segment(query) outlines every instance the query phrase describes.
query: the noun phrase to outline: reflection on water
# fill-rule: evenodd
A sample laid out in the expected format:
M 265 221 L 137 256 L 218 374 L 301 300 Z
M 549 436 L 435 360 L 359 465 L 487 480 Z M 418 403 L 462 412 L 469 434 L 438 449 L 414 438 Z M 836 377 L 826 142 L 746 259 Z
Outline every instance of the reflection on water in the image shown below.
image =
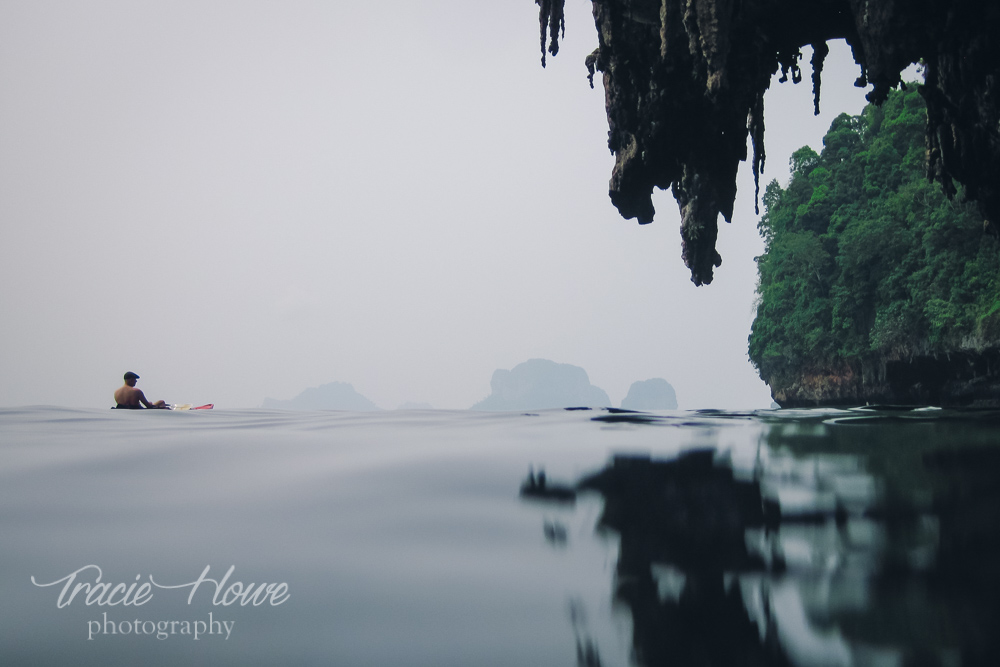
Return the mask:
M 275 410 L 131 413 L 39 407 L 0 411 L 0 665 L 274 664 L 395 667 L 705 665 L 994 665 L 1000 642 L 1000 416 L 993 412 L 893 409 L 640 413 L 617 410 L 541 411 L 531 414 L 430 411 L 289 413 Z M 33 586 L 31 577 L 50 582 L 91 563 L 101 567 L 108 581 L 191 582 L 207 565 L 219 577 L 232 565 L 240 581 L 287 582 L 291 598 L 280 607 L 220 607 L 200 593 L 192 604 L 163 590 L 142 609 L 56 605 L 56 589 Z M 230 639 L 107 635 L 87 638 L 106 612 L 111 621 L 176 622 L 214 619 L 233 624 Z
M 1000 657 L 1000 451 L 996 413 L 862 409 L 850 411 L 761 413 L 755 417 L 765 424 L 756 450 L 724 447 L 709 419 L 740 420 L 746 415 L 704 414 L 697 420 L 616 413 L 595 417 L 599 422 L 707 429 L 703 447 L 662 459 L 641 455 L 616 455 L 604 469 L 578 480 L 578 492 L 598 492 L 606 502 L 596 530 L 611 531 L 620 538 L 620 554 L 614 574 L 613 599 L 631 612 L 633 660 L 641 665 L 993 665 Z M 600 664 L 579 655 L 579 664 Z

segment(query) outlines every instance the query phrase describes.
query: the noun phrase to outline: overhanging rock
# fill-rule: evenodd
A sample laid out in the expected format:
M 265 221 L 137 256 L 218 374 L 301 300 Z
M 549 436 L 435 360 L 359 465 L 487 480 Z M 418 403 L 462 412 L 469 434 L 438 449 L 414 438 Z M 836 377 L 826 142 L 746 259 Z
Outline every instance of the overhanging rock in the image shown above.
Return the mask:
M 899 85 L 901 72 L 913 62 L 923 61 L 927 78 L 922 90 L 928 106 L 928 176 L 941 182 L 947 193 L 955 193 L 954 180 L 964 184 L 968 197 L 977 200 L 988 226 L 1000 220 L 1000 44 L 1000 4 L 967 0 L 616 0 L 592 0 L 599 47 L 586 59 L 589 71 L 603 74 L 609 130 L 609 147 L 616 157 L 608 192 L 622 216 L 645 224 L 653 221 L 652 189 L 672 189 L 681 211 L 682 256 L 696 285 L 710 283 L 722 259 L 716 249 L 719 214 L 728 222 L 732 219 L 738 163 L 747 159 L 747 134 L 751 136 L 753 173 L 757 181 L 765 160 L 763 98 L 774 73 L 800 80 L 801 47 L 813 46 L 812 79 L 817 114 L 819 109 L 820 77 L 829 39 L 846 39 L 861 70 L 857 85 L 874 85 L 868 100 L 881 104 L 890 89 Z M 541 50 L 555 55 L 563 22 L 563 0 L 535 0 L 540 6 Z

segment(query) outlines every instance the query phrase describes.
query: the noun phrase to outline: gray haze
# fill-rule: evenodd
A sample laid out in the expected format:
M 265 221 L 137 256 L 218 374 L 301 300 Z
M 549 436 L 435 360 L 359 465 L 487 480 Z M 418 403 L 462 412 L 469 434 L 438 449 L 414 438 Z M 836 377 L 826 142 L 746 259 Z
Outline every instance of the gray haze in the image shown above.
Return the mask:
M 376 411 L 381 409 L 371 401 L 357 392 L 350 383 L 334 382 L 315 387 L 308 388 L 293 398 L 287 400 L 268 398 L 264 400 L 261 407 L 272 409 L 301 410 L 340 410 L 363 411 Z
M 624 409 L 635 410 L 670 410 L 677 409 L 678 405 L 676 393 L 671 384 L 662 378 L 652 378 L 647 380 L 634 382 L 630 387 L 628 392 L 620 407 Z
M 544 359 L 531 359 L 510 369 L 497 369 L 490 380 L 491 391 L 489 396 L 471 407 L 475 410 L 510 411 L 519 410 L 534 410 L 573 407 L 610 407 L 610 399 L 604 390 L 591 384 L 585 369 L 569 364 L 562 364 Z
M 656 222 L 644 227 L 620 218 L 605 194 L 613 158 L 607 150 L 603 90 L 587 86 L 584 57 L 597 45 L 589 1 L 569 1 L 566 33 L 559 56 L 540 68 L 537 8 L 531 0 L 493 2 L 221 1 L 0 1 L 0 405 L 50 404 L 107 408 L 125 370 L 137 371 L 149 399 L 227 407 L 257 407 L 266 396 L 287 398 L 332 381 L 345 382 L 382 407 L 416 403 L 463 409 L 489 393 L 492 371 L 539 357 L 582 367 L 617 405 L 635 380 L 662 376 L 676 388 L 681 408 L 767 408 L 771 398 L 745 357 L 756 282 L 754 256 L 760 253 L 750 169 L 742 166 L 734 223 L 721 229 L 719 247 L 724 260 L 713 285 L 695 289 L 680 259 L 677 207 L 668 193 L 658 193 Z M 851 85 L 858 73 L 844 44 L 836 44 L 824 72 L 823 116 L 812 117 L 809 83 L 774 85 L 766 100 L 767 179 L 786 180 L 788 155 L 802 144 L 816 146 L 837 112 L 860 112 L 864 93 Z

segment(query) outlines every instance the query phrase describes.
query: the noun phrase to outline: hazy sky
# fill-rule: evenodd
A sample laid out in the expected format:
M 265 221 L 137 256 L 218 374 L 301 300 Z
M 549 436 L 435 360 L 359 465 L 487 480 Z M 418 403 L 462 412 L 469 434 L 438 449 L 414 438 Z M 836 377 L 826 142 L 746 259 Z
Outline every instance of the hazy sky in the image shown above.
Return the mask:
M 749 165 L 742 165 L 734 221 L 720 231 L 721 266 L 711 286 L 695 288 L 680 258 L 679 215 L 670 193 L 657 193 L 655 223 L 645 226 L 621 219 L 606 196 L 611 167 L 603 89 L 588 87 L 584 58 L 598 42 L 587 0 L 568 0 L 566 36 L 559 55 L 541 69 L 535 2 L 275 0 L 269 1 L 0 0 L 0 404 L 108 407 L 126 369 L 137 372 L 148 398 L 231 407 L 258 407 L 265 397 L 288 399 L 310 386 L 343 380 L 385 409 L 410 401 L 463 409 L 489 395 L 492 372 L 537 357 L 582 366 L 617 406 L 633 381 L 662 376 L 674 385 L 681 408 L 767 408 L 771 397 L 746 358 L 756 278 L 754 257 L 761 252 Z M 786 181 L 789 154 L 806 143 L 821 149 L 821 137 L 839 112 L 859 113 L 865 92 L 851 86 L 858 72 L 845 45 L 836 43 L 824 71 L 823 115 L 814 119 L 807 61 L 803 84 L 774 84 L 766 99 L 767 180 Z

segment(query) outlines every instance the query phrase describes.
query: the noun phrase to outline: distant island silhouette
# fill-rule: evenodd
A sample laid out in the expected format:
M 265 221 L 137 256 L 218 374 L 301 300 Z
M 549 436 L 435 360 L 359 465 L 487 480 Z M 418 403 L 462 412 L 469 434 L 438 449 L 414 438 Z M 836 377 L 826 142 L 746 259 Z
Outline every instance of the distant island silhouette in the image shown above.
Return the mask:
M 622 401 L 621 408 L 631 410 L 672 410 L 678 407 L 675 390 L 664 378 L 653 378 L 643 381 L 637 381 L 632 384 L 625 399 Z
M 515 366 L 512 370 L 496 369 L 491 380 L 491 395 L 472 406 L 472 410 L 501 411 L 531 410 L 575 407 L 609 407 L 611 402 L 606 392 L 590 383 L 588 375 L 583 368 L 542 359 L 532 359 Z
M 487 411 L 518 411 L 569 408 L 611 408 L 612 404 L 608 394 L 602 389 L 591 384 L 587 371 L 577 366 L 536 358 L 521 363 L 509 370 L 497 369 L 491 378 L 491 394 L 468 409 Z M 378 411 L 383 410 L 369 399 L 356 391 L 351 384 L 344 382 L 332 382 L 309 388 L 289 400 L 265 398 L 261 408 L 306 411 L 329 410 L 362 411 Z M 653 378 L 647 380 L 634 382 L 620 407 L 627 410 L 666 410 L 677 409 L 677 401 L 674 389 L 664 378 Z M 396 410 L 433 410 L 433 405 L 420 402 L 403 402 Z
M 367 398 L 357 392 L 351 384 L 343 382 L 332 382 L 318 387 L 308 388 L 295 397 L 289 400 L 281 400 L 269 398 L 265 398 L 262 407 L 276 409 L 308 411 L 319 410 L 377 411 L 381 409 Z

